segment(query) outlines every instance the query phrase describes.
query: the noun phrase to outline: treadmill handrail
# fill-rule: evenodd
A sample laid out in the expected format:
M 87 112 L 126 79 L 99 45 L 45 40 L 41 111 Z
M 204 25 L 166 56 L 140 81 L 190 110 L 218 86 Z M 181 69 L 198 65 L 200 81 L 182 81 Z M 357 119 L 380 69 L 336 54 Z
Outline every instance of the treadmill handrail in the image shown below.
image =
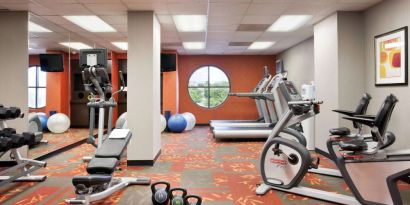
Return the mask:
M 228 93 L 228 96 L 245 97 L 249 97 L 255 99 L 255 98 L 258 99 L 269 100 L 274 101 L 274 97 L 272 93 Z

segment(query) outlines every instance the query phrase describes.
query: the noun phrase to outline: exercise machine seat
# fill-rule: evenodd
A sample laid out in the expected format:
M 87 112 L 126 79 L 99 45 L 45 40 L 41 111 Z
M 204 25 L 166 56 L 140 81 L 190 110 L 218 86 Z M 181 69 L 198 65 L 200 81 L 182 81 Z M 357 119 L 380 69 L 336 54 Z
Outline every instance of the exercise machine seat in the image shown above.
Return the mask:
M 333 135 L 338 135 L 343 136 L 350 135 L 350 129 L 346 127 L 341 127 L 337 128 L 333 128 L 329 130 L 330 134 Z
M 126 148 L 131 138 L 132 134 L 130 131 L 125 138 L 113 139 L 112 139 L 108 137 L 100 147 L 99 146 L 95 155 L 96 158 L 115 158 L 119 160 L 120 159 L 122 154 Z
M 103 185 L 108 183 L 111 181 L 112 177 L 111 175 L 92 175 L 90 176 L 75 176 L 72 180 L 72 184 L 76 187 L 83 186 L 86 188 L 91 188 L 89 187 L 94 186 Z
M 343 141 L 339 142 L 339 147 L 340 145 L 341 150 L 346 151 L 351 151 L 358 152 L 363 151 L 367 149 L 367 143 L 364 141 L 360 139 L 351 139 L 353 140 Z
M 104 174 L 108 175 L 112 174 L 119 163 L 119 160 L 115 158 L 97 158 L 95 157 L 89 162 L 87 168 L 87 172 L 90 174 Z

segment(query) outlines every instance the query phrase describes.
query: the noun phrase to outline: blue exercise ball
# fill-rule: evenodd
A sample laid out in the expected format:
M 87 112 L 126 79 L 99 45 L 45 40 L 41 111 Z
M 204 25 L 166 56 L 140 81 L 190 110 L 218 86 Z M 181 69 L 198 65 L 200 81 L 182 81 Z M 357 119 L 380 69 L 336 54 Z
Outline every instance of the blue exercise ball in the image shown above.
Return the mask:
M 187 125 L 187 121 L 186 120 L 183 116 L 184 115 L 176 114 L 172 116 L 171 116 L 168 121 L 168 127 L 171 132 L 180 133 L 184 131 Z
M 47 131 L 47 126 L 48 118 L 46 114 L 44 113 L 37 113 L 38 116 L 40 120 L 42 128 L 43 131 Z

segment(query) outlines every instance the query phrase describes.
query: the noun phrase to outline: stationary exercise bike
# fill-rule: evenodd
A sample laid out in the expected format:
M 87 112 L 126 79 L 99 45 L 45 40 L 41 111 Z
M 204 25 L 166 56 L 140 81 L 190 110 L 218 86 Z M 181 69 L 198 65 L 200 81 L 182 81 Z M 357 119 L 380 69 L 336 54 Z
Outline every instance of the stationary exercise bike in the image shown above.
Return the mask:
M 344 118 L 371 128 L 371 136 L 376 145 L 372 146 L 363 139 L 358 138 L 353 140 L 342 141 L 328 140 L 327 144 L 328 150 L 342 174 L 348 186 L 360 203 L 365 204 L 396 204 L 394 205 L 404 204 L 400 196 L 399 190 L 396 183 L 400 180 L 406 183 L 410 183 L 410 154 L 409 150 L 394 150 L 394 151 L 383 149 L 388 146 L 396 136 L 391 132 L 387 131 L 387 125 L 395 105 L 398 101 L 394 95 L 390 94 L 385 100 L 378 112 L 374 117 L 359 116 L 345 117 Z
M 311 188 L 299 186 L 299 184 L 310 168 L 311 170 L 319 167 L 319 158 L 312 157 L 306 147 L 294 141 L 280 137 L 279 134 L 286 128 L 302 121 L 306 119 L 314 116 L 319 113 L 319 105 L 322 102 L 314 101 L 303 101 L 302 98 L 294 85 L 291 81 L 284 81 L 279 85 L 280 93 L 288 103 L 288 109 L 279 120 L 265 144 L 262 151 L 260 159 L 260 170 L 263 181 L 263 183 L 257 187 L 256 192 L 259 195 L 263 195 L 271 189 L 283 191 L 306 196 L 322 200 L 339 203 L 348 204 L 361 204 L 353 197 L 339 194 Z

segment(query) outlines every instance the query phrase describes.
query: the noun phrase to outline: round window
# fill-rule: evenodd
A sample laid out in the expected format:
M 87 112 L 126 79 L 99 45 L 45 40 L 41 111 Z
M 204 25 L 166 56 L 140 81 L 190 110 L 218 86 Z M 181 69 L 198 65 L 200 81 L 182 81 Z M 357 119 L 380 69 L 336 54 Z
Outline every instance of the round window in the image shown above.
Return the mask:
M 188 87 L 189 95 L 193 102 L 202 107 L 209 108 L 214 108 L 222 104 L 227 98 L 230 91 L 230 83 L 228 77 L 220 68 L 213 66 L 202 66 L 193 72 L 189 79 Z

